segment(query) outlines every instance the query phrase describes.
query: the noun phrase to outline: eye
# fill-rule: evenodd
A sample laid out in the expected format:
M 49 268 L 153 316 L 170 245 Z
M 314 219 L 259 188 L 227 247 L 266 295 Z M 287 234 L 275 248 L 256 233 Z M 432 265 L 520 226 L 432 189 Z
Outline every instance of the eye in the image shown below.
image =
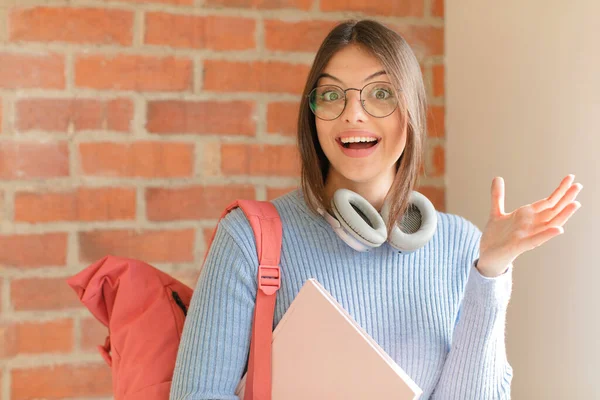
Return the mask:
M 373 92 L 374 97 L 378 100 L 386 100 L 392 96 L 391 92 L 386 88 L 375 88 Z
M 339 100 L 340 96 L 338 92 L 336 91 L 330 90 L 323 92 L 321 96 L 323 100 L 328 101 L 335 101 Z

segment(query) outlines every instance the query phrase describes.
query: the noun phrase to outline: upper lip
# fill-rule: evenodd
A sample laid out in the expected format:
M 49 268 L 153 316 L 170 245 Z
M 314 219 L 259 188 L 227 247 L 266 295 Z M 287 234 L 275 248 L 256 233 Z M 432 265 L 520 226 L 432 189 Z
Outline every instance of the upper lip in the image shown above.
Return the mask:
M 342 138 L 363 137 L 368 137 L 377 139 L 378 141 L 381 140 L 381 136 L 375 134 L 369 131 L 363 130 L 347 130 L 343 132 L 342 132 L 337 136 L 336 140 L 341 140 Z

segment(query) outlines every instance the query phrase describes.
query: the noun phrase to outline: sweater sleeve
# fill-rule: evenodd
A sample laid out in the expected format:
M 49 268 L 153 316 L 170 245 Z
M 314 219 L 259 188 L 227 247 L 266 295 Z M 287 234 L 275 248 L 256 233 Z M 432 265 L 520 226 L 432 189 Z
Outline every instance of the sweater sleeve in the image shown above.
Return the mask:
M 207 399 L 238 400 L 234 393 L 245 369 L 250 345 L 251 327 L 257 287 L 255 275 L 257 268 L 253 263 L 249 251 L 239 244 L 224 226 L 220 224 L 199 277 L 190 305 L 184 326 L 175 367 L 170 396 L 170 400 L 196 400 Z
M 453 334 L 451 347 L 447 357 L 439 380 L 431 399 L 458 400 L 499 400 L 510 399 L 510 390 L 513 372 L 507 358 L 505 344 L 505 326 L 507 309 L 512 287 L 512 263 L 504 274 L 494 278 L 483 277 L 475 267 L 479 256 L 479 244 L 482 232 L 472 224 L 472 236 L 475 240 L 470 241 L 465 262 L 468 269 L 468 276 L 459 311 L 459 316 Z

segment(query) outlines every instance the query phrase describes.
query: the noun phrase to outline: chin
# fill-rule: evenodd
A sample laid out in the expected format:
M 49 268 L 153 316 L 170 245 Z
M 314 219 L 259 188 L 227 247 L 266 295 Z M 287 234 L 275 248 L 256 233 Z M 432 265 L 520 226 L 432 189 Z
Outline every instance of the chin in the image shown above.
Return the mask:
M 373 181 L 380 175 L 382 171 L 368 171 L 360 170 L 347 172 L 341 175 L 347 180 L 357 183 L 364 183 L 368 182 Z

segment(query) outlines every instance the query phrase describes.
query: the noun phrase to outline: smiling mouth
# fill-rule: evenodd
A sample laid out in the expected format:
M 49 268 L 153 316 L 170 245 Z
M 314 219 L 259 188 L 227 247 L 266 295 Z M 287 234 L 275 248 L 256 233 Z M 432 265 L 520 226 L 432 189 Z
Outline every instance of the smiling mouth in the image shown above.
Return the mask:
M 379 143 L 381 139 L 377 139 L 369 141 L 345 142 L 347 143 L 342 142 L 342 140 L 338 138 L 337 140 L 339 144 L 343 147 L 347 149 L 367 149 L 373 147 Z

